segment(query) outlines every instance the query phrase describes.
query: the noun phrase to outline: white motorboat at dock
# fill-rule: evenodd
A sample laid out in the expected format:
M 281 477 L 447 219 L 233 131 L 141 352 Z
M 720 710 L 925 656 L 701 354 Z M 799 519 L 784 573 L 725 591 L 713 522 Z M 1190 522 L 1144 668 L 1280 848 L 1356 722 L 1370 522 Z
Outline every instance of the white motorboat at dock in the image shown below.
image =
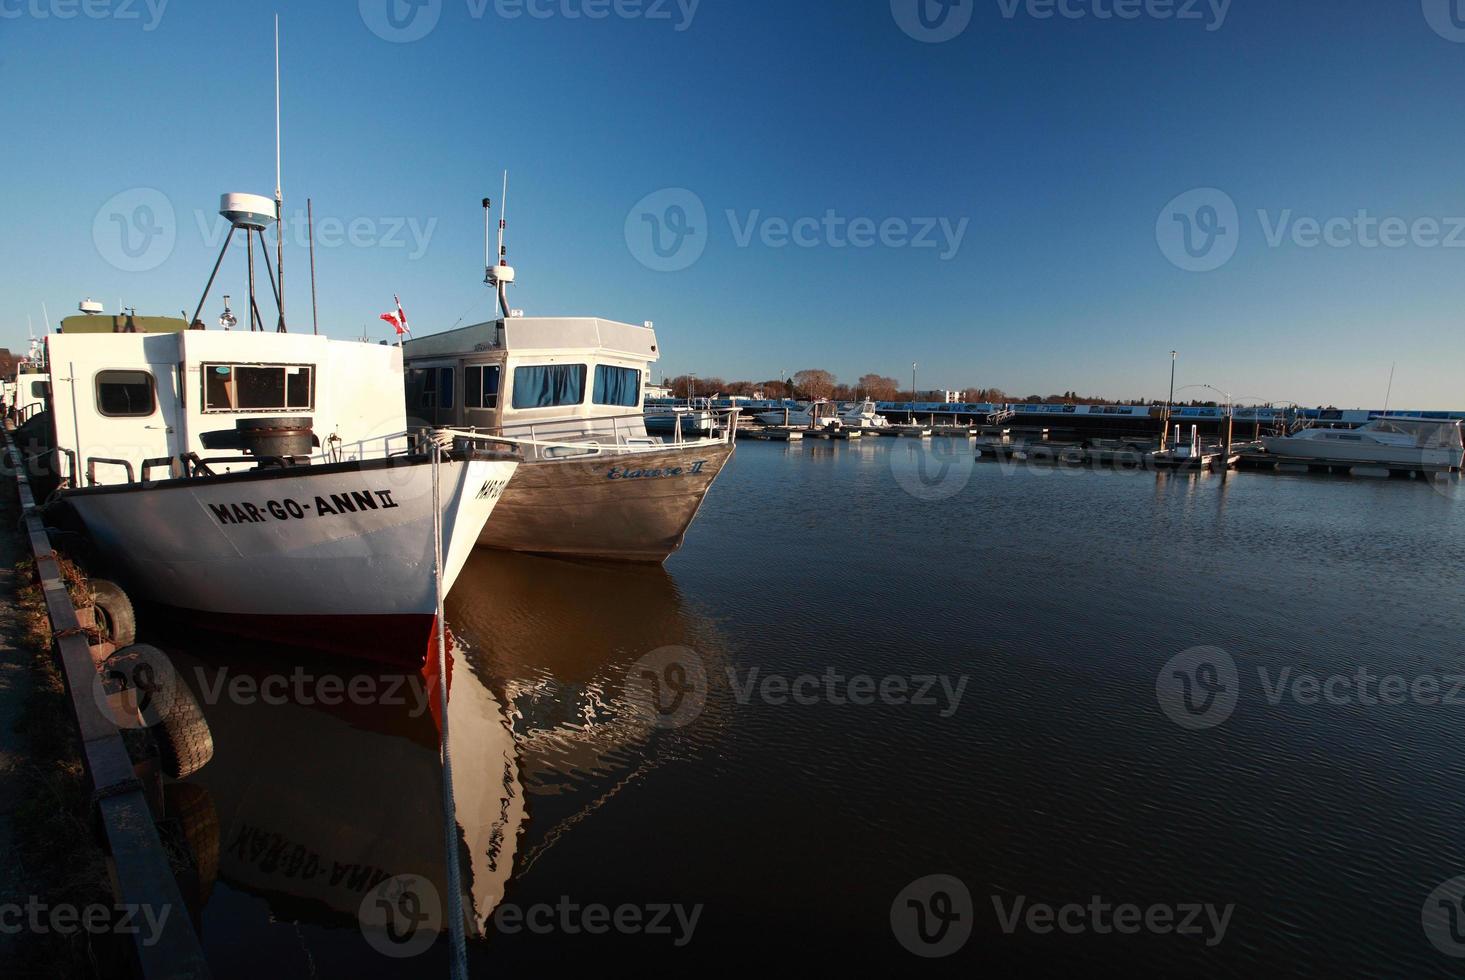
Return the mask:
M 1447 472 L 1459 470 L 1465 457 L 1465 445 L 1462 441 L 1461 422 L 1456 419 L 1435 420 L 1409 419 L 1385 416 L 1351 429 L 1314 427 L 1304 428 L 1287 435 L 1265 436 L 1260 440 L 1268 456 L 1279 462 L 1343 468 L 1375 468 L 1388 471 Z

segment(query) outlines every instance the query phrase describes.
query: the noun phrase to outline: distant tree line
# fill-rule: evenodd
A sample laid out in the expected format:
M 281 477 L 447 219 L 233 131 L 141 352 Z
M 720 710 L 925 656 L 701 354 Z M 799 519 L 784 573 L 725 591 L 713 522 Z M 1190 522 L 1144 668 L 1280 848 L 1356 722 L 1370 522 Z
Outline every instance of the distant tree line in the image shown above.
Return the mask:
M 863 375 L 852 385 L 840 382 L 832 372 L 822 369 L 804 369 L 794 373 L 791 378 L 760 381 L 728 381 L 716 376 L 680 375 L 666 382 L 678 399 L 719 395 L 751 397 L 760 392 L 764 398 L 830 399 L 841 401 L 853 401 L 869 397 L 876 401 L 894 402 L 926 400 L 903 388 L 897 379 L 873 373 Z M 1081 396 L 1075 391 L 1044 395 L 1038 394 L 1015 395 L 997 387 L 972 386 L 961 390 L 959 401 L 968 403 L 1065 405 L 1070 404 L 1161 406 L 1165 400 L 1150 398 L 1114 399 L 1097 396 Z M 1217 400 L 1176 401 L 1175 406 L 1219 408 Z

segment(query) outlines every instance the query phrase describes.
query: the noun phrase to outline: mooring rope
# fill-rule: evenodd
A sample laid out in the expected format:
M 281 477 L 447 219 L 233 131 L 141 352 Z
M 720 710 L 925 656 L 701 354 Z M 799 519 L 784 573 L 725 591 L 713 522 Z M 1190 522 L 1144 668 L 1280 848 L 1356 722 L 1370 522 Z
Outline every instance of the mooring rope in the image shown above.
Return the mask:
M 442 446 L 434 440 L 431 459 L 435 563 L 434 570 L 437 658 L 440 711 L 441 750 L 443 777 L 444 841 L 446 852 L 448 914 L 452 949 L 451 974 L 453 980 L 467 980 L 466 939 L 460 873 L 456 818 L 450 748 L 448 709 L 448 677 L 443 582 L 443 526 L 441 496 L 441 478 Z

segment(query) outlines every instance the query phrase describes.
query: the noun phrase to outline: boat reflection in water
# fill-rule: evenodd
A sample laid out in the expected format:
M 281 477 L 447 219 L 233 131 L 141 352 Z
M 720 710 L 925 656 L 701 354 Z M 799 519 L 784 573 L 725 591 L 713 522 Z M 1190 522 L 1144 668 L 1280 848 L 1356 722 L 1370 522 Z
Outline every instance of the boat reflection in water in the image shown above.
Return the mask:
M 713 626 L 686 607 L 672 577 L 660 565 L 630 565 L 556 559 L 479 549 L 471 555 L 447 611 L 460 645 L 468 648 L 467 660 L 501 693 L 515 740 L 519 778 L 530 798 L 531 821 L 521 854 L 525 870 L 569 827 L 686 745 L 693 728 L 704 739 L 716 728 L 719 711 L 715 702 L 698 703 L 697 716 L 674 719 L 688 724 L 674 738 L 656 739 L 672 733 L 649 723 L 643 710 L 629 703 L 625 679 L 645 666 L 685 660 L 709 671 L 723 646 Z
M 179 813 L 199 867 L 202 935 L 220 975 L 250 975 L 266 965 L 277 977 L 309 972 L 309 962 L 362 963 L 378 973 L 395 965 L 359 927 L 362 908 L 382 883 L 404 874 L 426 879 L 435 898 L 449 894 L 443 847 L 437 690 L 431 675 L 363 672 L 360 661 L 268 652 L 222 636 L 205 644 L 190 636 L 165 648 L 199 699 L 215 743 L 214 760 L 185 784 L 168 787 L 189 812 Z M 666 647 L 717 648 L 710 629 L 684 611 L 675 583 L 660 566 L 599 565 L 483 550 L 471 556 L 447 612 L 454 631 L 448 707 L 464 904 L 471 935 L 485 936 L 512 877 L 683 741 L 657 730 L 629 699 L 627 673 L 650 652 Z M 400 960 L 403 975 L 416 975 L 446 956 L 444 936 L 423 956 Z M 447 926 L 427 902 L 426 927 L 441 933 Z

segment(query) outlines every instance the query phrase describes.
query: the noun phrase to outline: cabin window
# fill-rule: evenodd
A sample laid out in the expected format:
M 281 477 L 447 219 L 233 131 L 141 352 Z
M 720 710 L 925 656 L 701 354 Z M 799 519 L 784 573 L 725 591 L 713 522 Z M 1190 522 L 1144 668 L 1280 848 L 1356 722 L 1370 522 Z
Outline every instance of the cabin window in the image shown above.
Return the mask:
M 453 408 L 454 400 L 454 368 L 448 367 L 439 369 L 438 399 L 440 408 L 447 409 Z
M 493 409 L 498 407 L 501 370 L 498 365 L 464 366 L 464 407 L 468 409 Z
M 49 395 L 48 382 L 41 380 L 31 381 L 31 397 L 38 399 L 44 399 Z
M 314 367 L 307 365 L 269 365 L 203 364 L 204 412 L 279 411 L 314 408 Z
M 138 370 L 108 370 L 97 373 L 95 381 L 97 408 L 101 415 L 109 417 L 147 417 L 153 414 L 155 405 L 153 377 L 149 372 Z
M 616 367 L 608 365 L 596 365 L 593 399 L 594 404 L 634 407 L 640 404 L 640 372 L 634 369 Z
M 581 404 L 584 400 L 586 365 L 542 365 L 516 368 L 514 375 L 512 404 L 515 409 L 529 409 Z
M 419 408 L 426 409 L 435 409 L 437 387 L 436 382 L 437 374 L 436 370 L 430 369 L 424 371 L 414 372 L 421 376 L 421 389 L 419 397 Z

